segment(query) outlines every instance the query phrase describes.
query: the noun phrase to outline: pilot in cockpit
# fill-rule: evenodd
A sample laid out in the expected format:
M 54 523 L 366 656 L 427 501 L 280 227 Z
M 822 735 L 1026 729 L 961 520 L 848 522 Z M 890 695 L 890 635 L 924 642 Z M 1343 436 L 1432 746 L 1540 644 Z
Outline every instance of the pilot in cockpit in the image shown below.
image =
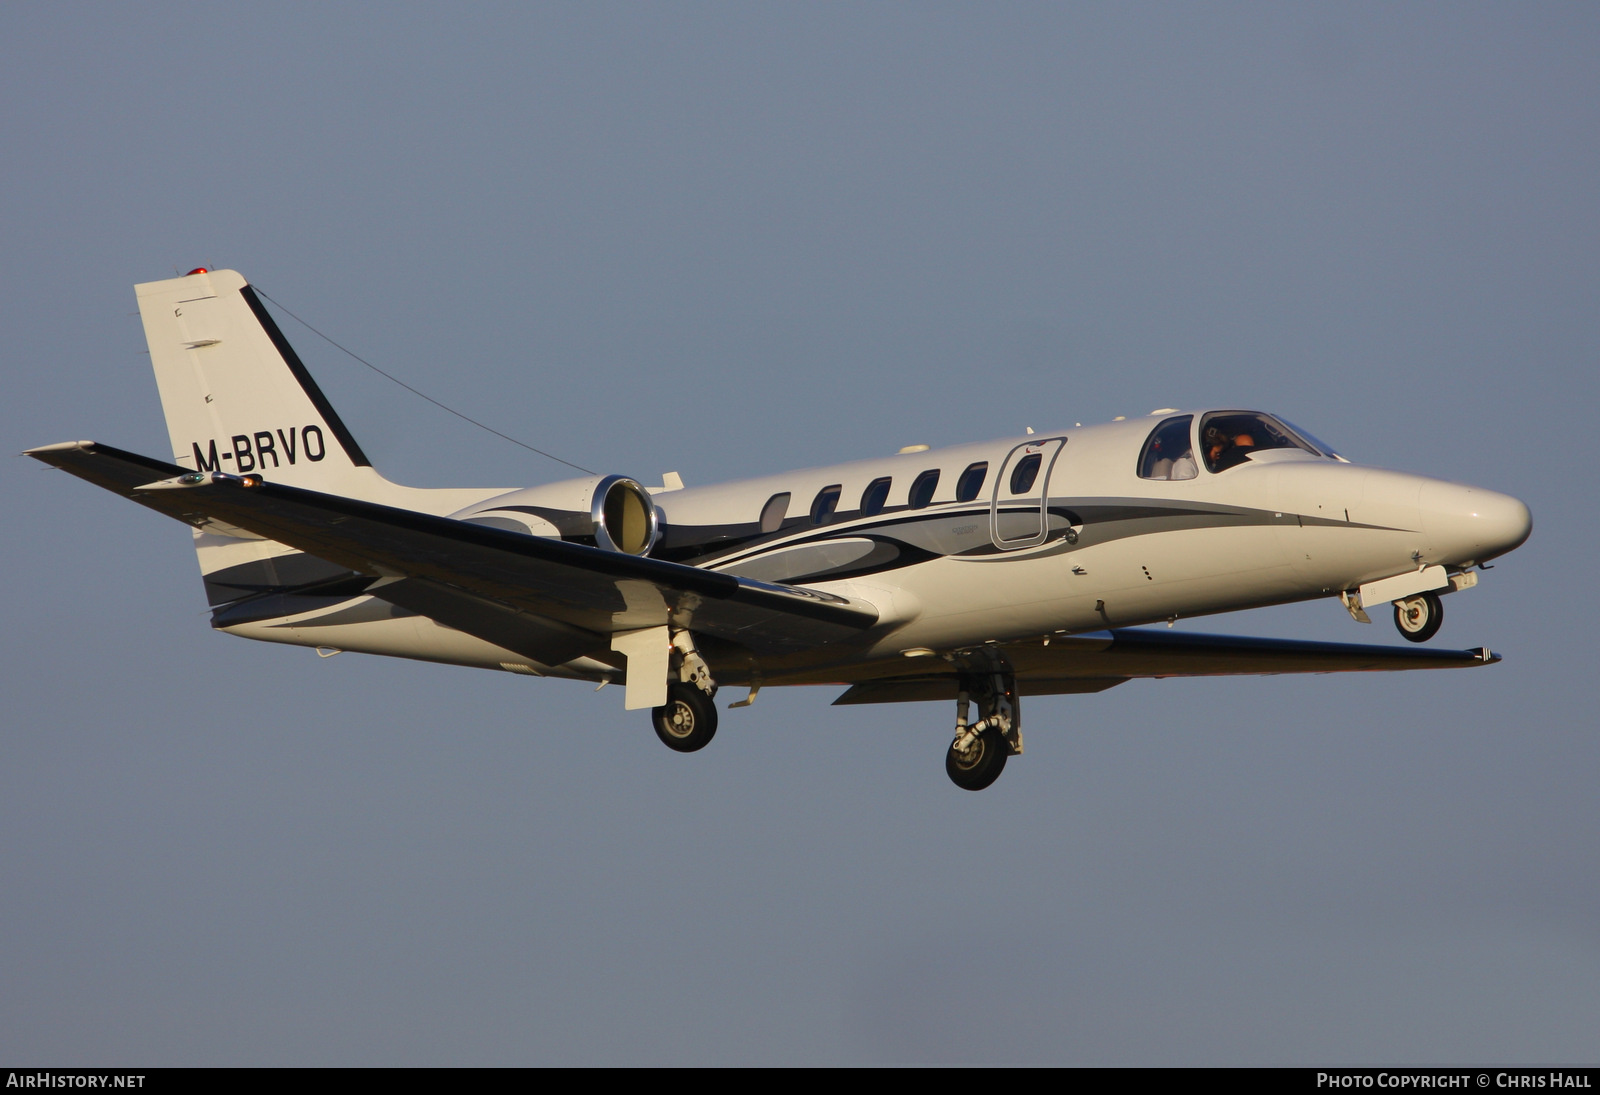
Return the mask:
M 1213 472 L 1220 472 L 1244 463 L 1256 445 L 1255 437 L 1248 431 L 1241 431 L 1230 437 L 1216 426 L 1207 427 L 1205 440 L 1208 466 Z
M 1187 430 L 1193 416 L 1166 420 L 1153 430 L 1146 444 L 1140 473 L 1144 478 L 1193 477 L 1195 457 L 1203 456 L 1206 469 L 1214 475 L 1251 462 L 1255 454 L 1278 450 L 1296 449 L 1313 457 L 1344 459 L 1322 445 L 1310 443 L 1280 420 L 1260 412 L 1242 411 L 1219 411 L 1206 414 L 1200 424 L 1198 453 L 1189 451 Z M 1165 449 L 1165 456 L 1179 451 L 1183 455 L 1169 464 L 1157 459 Z M 1186 466 L 1188 474 L 1179 476 L 1179 466 Z

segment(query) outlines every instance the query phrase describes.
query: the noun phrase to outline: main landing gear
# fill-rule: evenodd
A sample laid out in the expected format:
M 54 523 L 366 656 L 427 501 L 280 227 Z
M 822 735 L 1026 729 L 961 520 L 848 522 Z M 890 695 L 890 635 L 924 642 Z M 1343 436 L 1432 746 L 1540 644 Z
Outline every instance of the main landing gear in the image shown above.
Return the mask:
M 1394 602 L 1395 624 L 1401 635 L 1409 641 L 1419 643 L 1428 641 L 1438 632 L 1442 624 L 1442 604 L 1438 595 L 1432 592 L 1427 592 Z
M 695 647 L 692 635 L 687 630 L 680 630 L 671 636 L 677 680 L 669 681 L 667 703 L 652 710 L 652 723 L 660 740 L 674 751 L 688 753 L 704 748 L 714 737 L 718 723 L 718 712 L 714 702 L 717 686 L 706 663 Z
M 705 747 L 715 735 L 718 723 L 718 713 L 711 696 L 692 685 L 676 682 L 669 685 L 667 704 L 652 709 L 652 721 L 658 737 L 671 749 L 678 752 L 693 752 Z
M 986 788 L 998 779 L 1009 756 L 1022 753 L 1020 702 L 1012 674 L 993 673 L 961 680 L 958 696 L 955 736 L 946 755 L 946 771 L 951 780 L 962 789 L 976 791 Z M 978 700 L 981 717 L 977 722 L 968 724 L 969 703 L 974 697 Z

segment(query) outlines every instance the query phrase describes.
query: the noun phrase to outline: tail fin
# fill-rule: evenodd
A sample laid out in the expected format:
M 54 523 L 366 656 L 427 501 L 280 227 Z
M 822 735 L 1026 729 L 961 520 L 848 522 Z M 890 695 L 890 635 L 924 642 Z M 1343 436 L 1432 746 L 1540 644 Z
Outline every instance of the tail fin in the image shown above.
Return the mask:
M 373 471 L 365 454 L 328 402 L 252 288 L 237 271 L 200 271 L 188 276 L 138 285 L 136 292 L 176 463 L 195 469 L 241 473 L 254 471 L 286 484 L 376 500 L 387 484 Z
M 197 471 L 252 472 L 279 483 L 437 514 L 451 513 L 507 489 L 419 489 L 393 484 L 377 473 L 245 279 L 237 271 L 196 271 L 184 277 L 136 285 L 136 292 L 176 464 Z M 344 571 L 282 545 L 236 530 L 231 534 L 210 527 L 195 531 L 197 553 L 213 606 L 260 594 L 323 586 Z M 341 587 L 329 595 L 349 596 Z

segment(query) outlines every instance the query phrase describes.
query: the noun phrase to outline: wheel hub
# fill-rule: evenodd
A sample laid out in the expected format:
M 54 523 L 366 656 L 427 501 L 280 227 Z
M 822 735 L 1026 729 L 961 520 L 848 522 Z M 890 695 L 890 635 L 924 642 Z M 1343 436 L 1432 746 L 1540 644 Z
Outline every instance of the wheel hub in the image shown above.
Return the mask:
M 983 748 L 981 736 L 972 735 L 969 742 L 963 745 L 959 739 L 951 745 L 951 751 L 960 767 L 967 769 L 974 767 L 981 762 L 983 755 Z
M 686 737 L 693 733 L 695 721 L 693 712 L 689 706 L 681 701 L 674 701 L 669 721 L 671 731 L 675 736 Z

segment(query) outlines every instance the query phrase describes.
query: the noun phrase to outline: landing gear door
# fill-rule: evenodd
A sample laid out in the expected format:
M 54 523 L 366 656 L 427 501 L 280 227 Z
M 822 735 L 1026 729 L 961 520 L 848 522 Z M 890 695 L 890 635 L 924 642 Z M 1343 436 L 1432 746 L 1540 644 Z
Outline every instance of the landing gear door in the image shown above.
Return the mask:
M 1049 486 L 1054 467 L 1067 439 L 1058 437 L 1030 441 L 1015 447 L 1007 455 L 994 482 L 991 506 L 991 534 L 994 545 L 1004 551 L 1035 546 L 1045 541 L 1048 527 L 1048 500 Z

